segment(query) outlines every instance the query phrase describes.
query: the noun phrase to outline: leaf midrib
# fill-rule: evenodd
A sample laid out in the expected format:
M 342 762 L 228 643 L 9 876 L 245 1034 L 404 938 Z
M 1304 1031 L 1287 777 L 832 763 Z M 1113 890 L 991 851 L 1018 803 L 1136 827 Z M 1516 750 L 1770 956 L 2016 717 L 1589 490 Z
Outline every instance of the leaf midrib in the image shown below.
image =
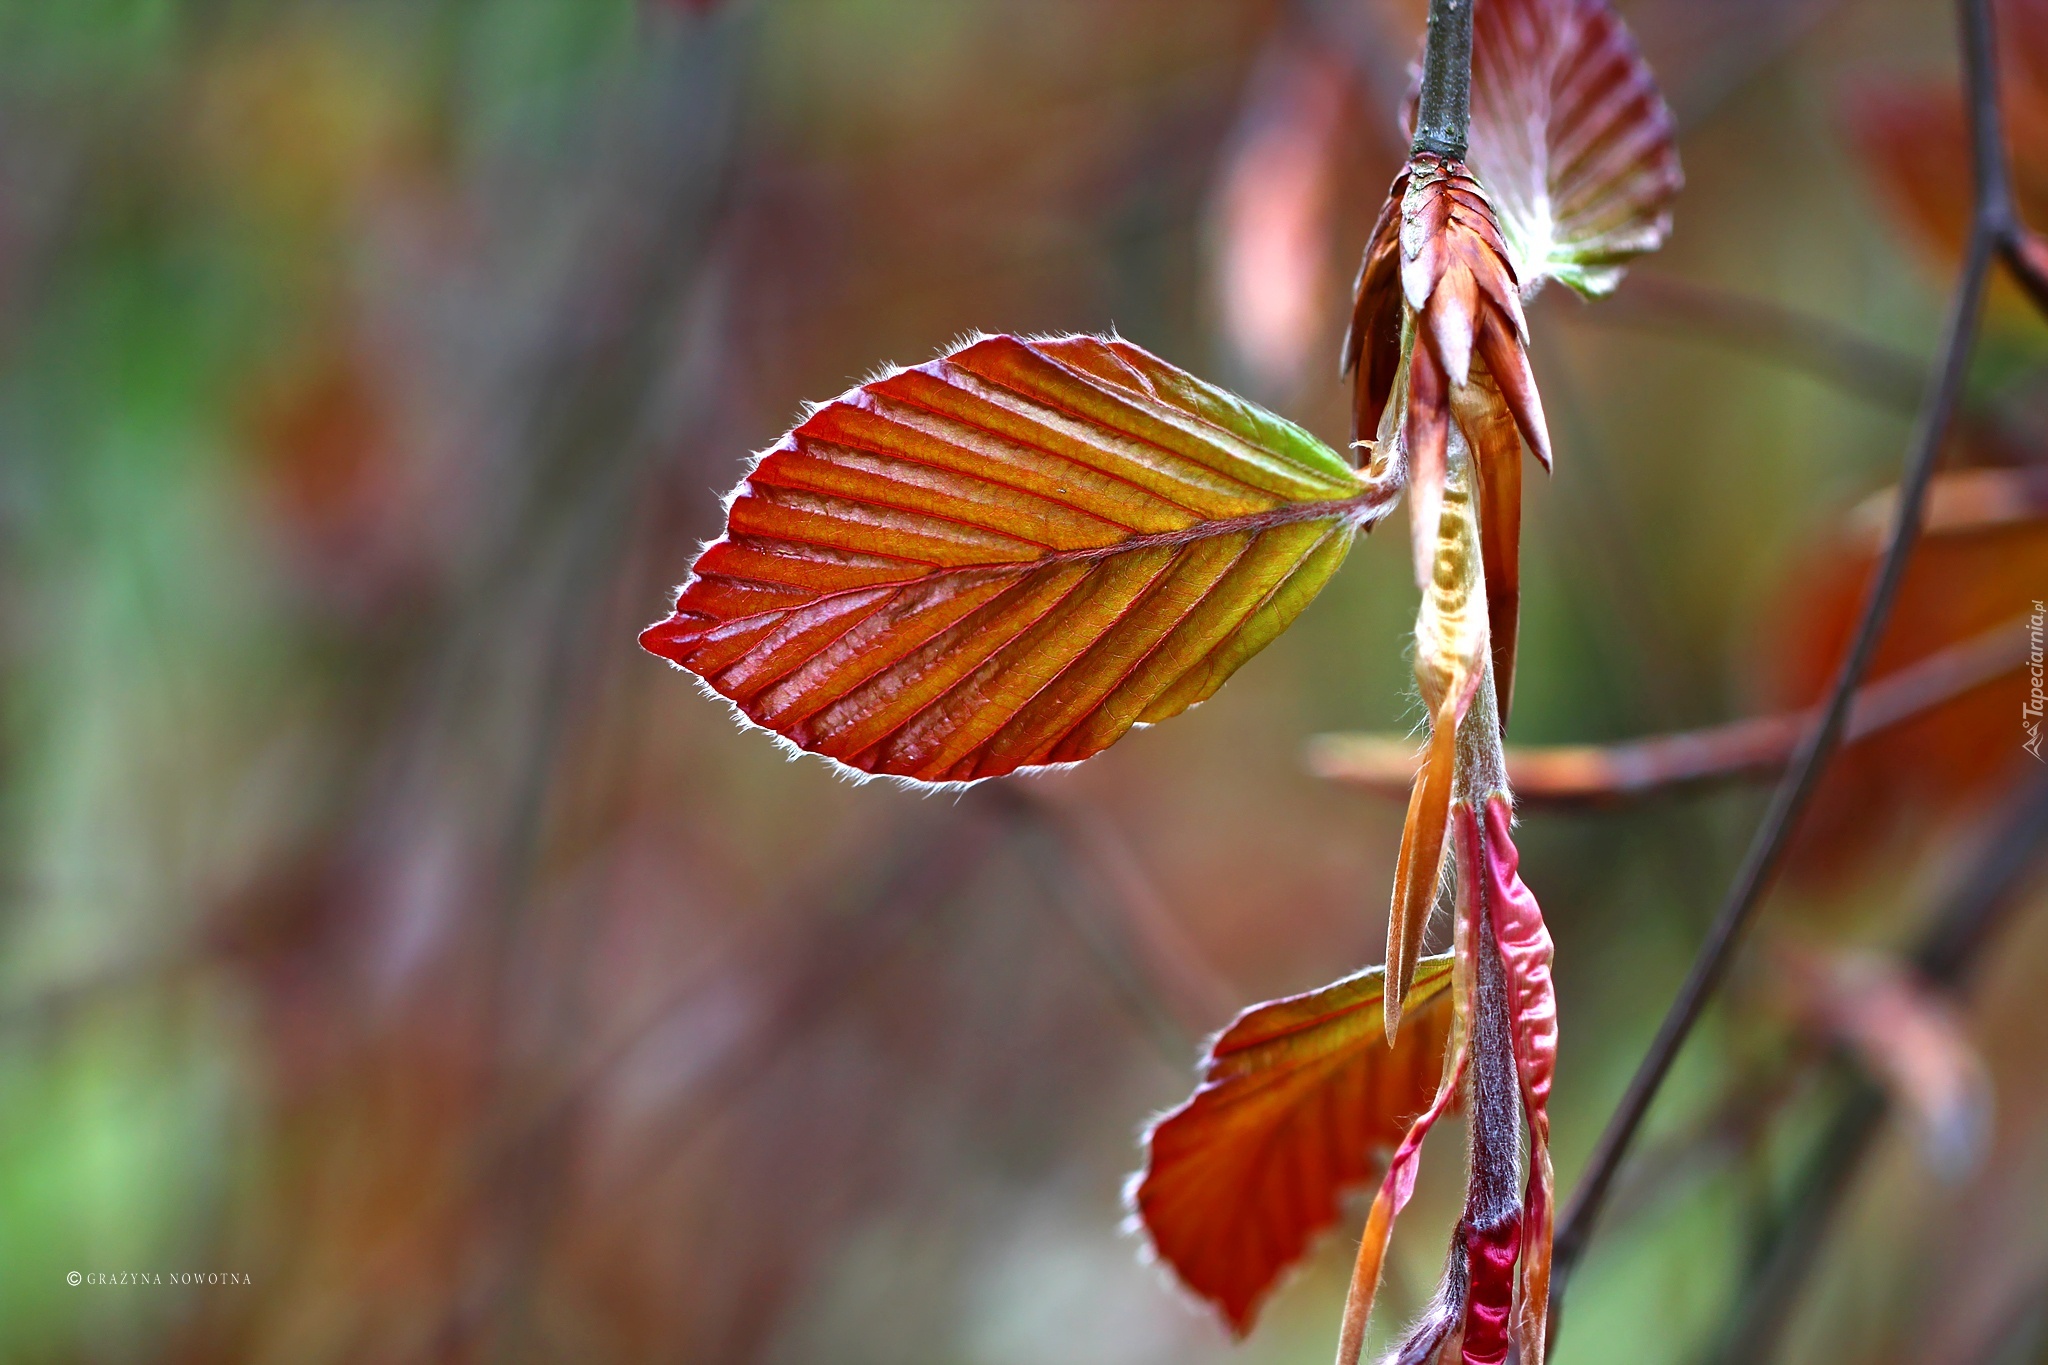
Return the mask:
M 1370 484 L 1348 498 L 1286 503 L 1257 512 L 1210 520 L 1198 520 L 1182 528 L 1133 536 L 1104 545 L 1050 551 L 1034 558 L 979 564 L 929 567 L 922 573 L 819 593 L 796 605 L 775 607 L 739 616 L 717 618 L 722 625 L 761 619 L 864 592 L 901 589 L 933 578 L 983 574 L 1022 574 L 1067 563 L 1090 562 L 1158 547 L 1181 548 L 1201 540 L 1243 532 L 1254 536 L 1271 529 L 1304 521 L 1350 519 L 1363 530 L 1387 515 L 1399 490 L 1386 484 Z M 833 551 L 845 547 L 780 531 L 772 538 L 791 544 Z

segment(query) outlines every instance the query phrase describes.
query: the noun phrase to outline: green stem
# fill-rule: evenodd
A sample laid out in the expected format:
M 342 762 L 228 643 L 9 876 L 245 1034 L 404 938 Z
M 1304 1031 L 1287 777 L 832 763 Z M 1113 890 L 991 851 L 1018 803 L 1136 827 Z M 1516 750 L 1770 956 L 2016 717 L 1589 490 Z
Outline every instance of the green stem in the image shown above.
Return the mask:
M 1412 153 L 1432 153 L 1450 159 L 1463 159 L 1467 149 L 1470 103 L 1473 0 L 1430 0 L 1428 29 Z

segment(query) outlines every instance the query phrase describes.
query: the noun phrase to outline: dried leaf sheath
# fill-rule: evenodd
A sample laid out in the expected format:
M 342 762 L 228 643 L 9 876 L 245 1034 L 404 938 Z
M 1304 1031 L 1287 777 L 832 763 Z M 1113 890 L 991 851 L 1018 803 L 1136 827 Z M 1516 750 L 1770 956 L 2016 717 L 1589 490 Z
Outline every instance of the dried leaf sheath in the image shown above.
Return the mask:
M 729 508 L 727 534 L 704 551 L 671 616 L 642 634 L 645 647 L 693 671 L 755 721 L 802 747 L 862 770 L 933 782 L 972 780 L 1095 754 L 1136 724 L 1164 719 L 1205 698 L 1294 618 L 1335 570 L 1357 529 L 1382 517 L 1389 496 L 1304 432 L 1117 339 L 990 337 L 928 364 L 880 377 L 819 408 L 758 462 Z
M 1148 1163 L 1131 1190 L 1132 1208 L 1158 1254 L 1190 1289 L 1217 1306 L 1236 1333 L 1248 1331 L 1261 1301 L 1283 1270 L 1301 1256 L 1314 1236 L 1337 1221 L 1341 1191 L 1368 1178 L 1436 1089 L 1451 1018 L 1451 960 L 1447 954 L 1420 963 L 1408 999 L 1411 1027 L 1398 1048 L 1387 1047 L 1379 1023 L 1385 971 L 1376 967 L 1313 992 L 1262 1004 L 1245 1012 L 1212 1043 L 1200 1087 L 1189 1101 L 1159 1121 L 1147 1135 Z
M 1498 398 L 1489 373 L 1476 370 L 1468 393 L 1455 404 L 1458 420 L 1473 448 L 1479 533 L 1491 654 L 1503 733 L 1511 705 L 1517 654 L 1520 591 L 1519 558 L 1522 476 L 1521 443 L 1514 419 Z
M 1396 384 L 1403 351 L 1403 299 L 1399 283 L 1401 213 L 1411 172 L 1404 167 L 1394 180 L 1371 233 L 1354 290 L 1354 311 L 1343 345 L 1340 373 L 1353 376 L 1353 441 L 1371 441 L 1379 432 L 1381 417 Z
M 1661 245 L 1670 225 L 1670 202 L 1682 184 L 1671 116 L 1625 27 L 1603 0 L 1487 0 L 1474 9 L 1471 144 L 1466 163 L 1418 154 L 1396 179 L 1371 235 L 1357 283 L 1342 368 L 1353 377 L 1353 440 L 1378 439 L 1377 462 L 1406 470 L 1420 579 L 1425 582 L 1428 530 L 1433 524 L 1446 427 L 1455 420 L 1477 453 L 1502 726 L 1513 697 L 1519 599 L 1519 484 L 1516 430 L 1548 469 L 1551 454 L 1541 402 L 1525 351 L 1528 335 L 1519 300 L 1555 277 L 1583 293 L 1605 293 L 1620 279 L 1622 261 Z
M 1388 928 L 1387 965 L 1390 980 L 1399 988 L 1413 969 L 1436 900 L 1444 857 L 1456 759 L 1456 733 L 1488 666 L 1489 634 L 1477 515 L 1469 485 L 1469 462 L 1460 443 L 1452 474 L 1443 487 L 1428 588 L 1423 596 L 1416 629 L 1416 677 L 1430 713 L 1431 739 L 1423 763 L 1416 775 L 1403 832 Z M 1386 1028 L 1390 1041 L 1398 1034 L 1402 1005 L 1391 991 L 1386 999 Z

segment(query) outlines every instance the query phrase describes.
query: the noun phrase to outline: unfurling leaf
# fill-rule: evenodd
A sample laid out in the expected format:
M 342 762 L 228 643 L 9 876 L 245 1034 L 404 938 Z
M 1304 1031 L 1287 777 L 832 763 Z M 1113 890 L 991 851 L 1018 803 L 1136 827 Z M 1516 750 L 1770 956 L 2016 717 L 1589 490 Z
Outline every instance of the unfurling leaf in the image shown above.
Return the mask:
M 1242 1014 L 1212 1044 L 1198 1092 L 1154 1126 L 1147 1138 L 1148 1162 L 1132 1191 L 1133 1210 L 1158 1254 L 1191 1290 L 1215 1305 L 1238 1334 L 1249 1330 L 1260 1302 L 1283 1270 L 1300 1258 L 1314 1236 L 1337 1221 L 1339 1192 L 1370 1177 L 1437 1091 L 1451 1019 L 1451 957 L 1445 954 L 1421 962 L 1407 1000 L 1410 1025 L 1398 1048 L 1389 1048 L 1378 1025 L 1386 973 L 1376 967 L 1313 992 L 1258 1005 Z
M 642 633 L 643 646 L 697 674 L 757 724 L 858 770 L 932 782 L 969 781 L 1092 756 L 1135 725 L 1165 719 L 1204 699 L 1295 618 L 1335 571 L 1357 530 L 1383 517 L 1394 491 L 1369 483 L 1307 432 L 1115 338 L 980 338 L 931 363 L 877 377 L 819 408 L 760 458 L 729 505 L 726 534 L 703 552 L 670 617 Z
M 1658 248 L 1670 231 L 1670 202 L 1684 183 L 1675 146 L 1675 122 L 1629 32 L 1604 0 L 1480 0 L 1474 10 L 1472 110 L 1468 164 L 1491 200 L 1523 291 L 1532 294 L 1545 278 L 1555 278 L 1584 294 L 1607 294 L 1620 281 L 1622 261 Z

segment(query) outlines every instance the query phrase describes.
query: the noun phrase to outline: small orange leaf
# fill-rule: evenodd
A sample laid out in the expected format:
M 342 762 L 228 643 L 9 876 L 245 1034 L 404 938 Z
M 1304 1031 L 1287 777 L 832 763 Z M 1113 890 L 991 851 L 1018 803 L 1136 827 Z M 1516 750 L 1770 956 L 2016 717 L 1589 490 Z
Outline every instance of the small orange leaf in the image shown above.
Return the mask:
M 1398 855 L 1389 917 L 1386 967 L 1397 982 L 1408 979 L 1416 964 L 1430 917 L 1438 900 L 1456 763 L 1456 722 L 1445 716 L 1433 719 L 1433 733 L 1412 784 Z M 1385 1033 L 1390 1044 L 1397 1039 L 1403 1018 L 1404 1003 L 1393 996 L 1386 996 L 1383 1009 Z
M 644 631 L 642 645 L 697 674 L 753 721 L 808 749 L 860 770 L 929 782 L 969 781 L 1092 756 L 1137 724 L 1165 719 L 1204 699 L 1296 617 L 1335 571 L 1356 532 L 1383 517 L 1395 490 L 1364 481 L 1345 460 L 1297 427 L 1115 338 L 980 338 L 929 364 L 885 374 L 820 407 L 760 458 L 730 504 L 725 535 L 704 551 L 671 616 Z
M 1191 1290 L 1216 1306 L 1239 1335 L 1249 1330 L 1260 1304 L 1282 1271 L 1301 1257 L 1316 1234 L 1337 1222 L 1339 1193 L 1370 1178 L 1436 1092 L 1452 1018 L 1452 957 L 1448 953 L 1421 962 L 1406 1002 L 1410 1025 L 1399 1047 L 1389 1048 L 1379 1027 L 1386 970 L 1377 966 L 1316 991 L 1266 1003 L 1245 1011 L 1211 1045 L 1200 1090 L 1148 1133 L 1148 1163 L 1131 1191 L 1133 1210 L 1159 1256 Z

